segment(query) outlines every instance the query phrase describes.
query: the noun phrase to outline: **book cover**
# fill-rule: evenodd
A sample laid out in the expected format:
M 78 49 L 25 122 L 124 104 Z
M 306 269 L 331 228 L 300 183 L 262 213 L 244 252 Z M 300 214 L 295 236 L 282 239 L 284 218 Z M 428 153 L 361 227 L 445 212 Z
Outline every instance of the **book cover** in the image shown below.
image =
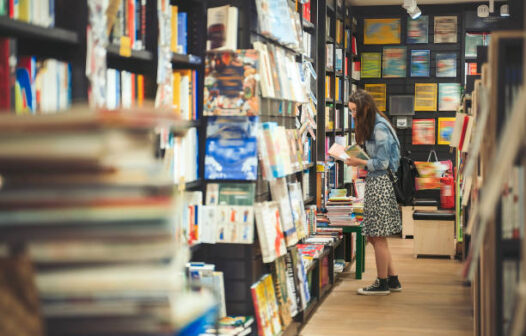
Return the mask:
M 439 83 L 439 111 L 456 111 L 460 105 L 461 93 L 461 89 L 460 84 L 456 83 Z
M 437 83 L 415 83 L 415 111 L 436 111 L 437 105 Z
M 292 246 L 296 244 L 298 240 L 298 235 L 295 224 L 293 216 L 289 194 L 287 186 L 286 178 L 278 178 L 269 182 L 272 199 L 275 202 L 279 205 L 281 224 L 283 232 L 285 236 L 286 244 L 288 246 Z
M 363 52 L 361 56 L 361 78 L 381 78 L 381 53 L 369 52 Z
M 225 6 L 210 8 L 207 9 L 207 50 L 228 50 L 233 51 L 237 49 L 237 39 L 238 17 L 238 11 L 237 7 L 226 5 Z
M 188 42 L 187 31 L 188 21 L 187 23 L 188 18 L 188 14 L 184 12 L 180 12 L 176 15 L 178 15 L 177 22 L 178 25 L 177 30 L 178 37 L 177 38 L 177 52 L 181 54 L 187 54 L 188 52 L 187 48 Z
M 263 284 L 260 280 L 251 286 L 252 301 L 253 301 L 255 315 L 258 328 L 258 336 L 274 336 L 271 325 L 270 318 L 267 307 L 266 297 Z
M 264 202 L 262 203 L 255 203 L 254 208 L 255 216 L 256 220 L 256 224 L 260 246 L 262 253 L 262 258 L 264 263 L 270 263 L 280 256 L 286 254 L 287 250 L 285 246 L 285 240 L 281 225 L 279 205 L 277 202 Z
M 306 215 L 305 208 L 303 200 L 303 194 L 301 188 L 300 182 L 288 183 L 289 194 L 291 207 L 293 219 L 296 230 L 298 234 L 298 238 L 301 239 L 307 236 L 308 228 L 307 229 Z
M 262 281 L 264 285 L 265 292 L 267 305 L 267 309 L 269 310 L 271 325 L 274 335 L 279 335 L 282 330 L 282 326 L 280 320 L 280 314 L 273 283 L 272 275 L 268 274 L 263 276 Z
M 407 44 L 428 44 L 429 26 L 429 16 L 421 16 L 415 20 L 408 16 L 407 29 Z
M 393 18 L 385 19 L 364 19 L 364 44 L 401 44 L 401 21 L 398 17 L 397 19 Z
M 437 144 L 440 145 L 448 145 L 450 144 L 451 136 L 452 136 L 456 118 L 452 117 L 454 118 L 438 118 L 438 135 Z
M 258 80 L 259 64 L 259 53 L 255 50 L 239 50 L 232 52 L 216 52 L 208 53 L 206 59 L 203 115 L 207 116 L 218 115 L 245 115 L 252 116 L 259 114 Z
M 291 257 L 294 268 L 294 272 L 296 284 L 296 288 L 298 288 L 299 295 L 301 299 L 301 304 L 302 310 L 306 308 L 311 298 L 310 293 L 308 286 L 308 280 L 305 268 L 301 256 L 300 256 L 296 247 L 292 247 L 289 252 Z
M 257 117 L 212 117 L 208 119 L 205 155 L 205 179 L 217 180 L 221 179 L 244 180 L 257 180 L 257 165 L 258 161 L 257 152 L 257 142 L 256 133 Z
M 412 145 L 435 145 L 435 119 L 414 119 L 412 126 Z
M 406 77 L 406 47 L 384 47 L 383 50 L 382 62 L 383 62 L 382 70 L 382 74 L 384 78 L 397 78 Z
M 437 65 L 436 76 L 439 77 L 457 77 L 457 53 L 436 53 L 436 67 Z
M 289 294 L 287 283 L 287 272 L 285 259 L 287 257 L 283 256 L 275 260 L 275 262 L 271 264 L 272 273 L 276 295 L 277 300 L 280 314 L 281 322 L 284 329 L 291 323 L 293 317 L 298 314 L 297 307 L 293 307 L 293 303 L 292 298 Z M 296 308 L 293 310 L 290 308 Z
M 436 16 L 434 19 L 434 32 L 435 34 L 434 39 L 434 43 L 457 43 L 457 25 L 458 16 Z
M 411 50 L 411 77 L 429 77 L 430 73 L 430 50 Z
M 373 98 L 376 104 L 377 108 L 381 111 L 386 111 L 386 84 L 365 84 L 364 88 Z
M 217 185 L 216 183 L 218 196 L 217 197 L 217 204 L 222 205 L 231 205 L 250 206 L 254 204 L 255 194 L 255 183 L 221 183 Z M 213 192 L 214 188 L 215 190 L 214 184 L 207 184 L 207 195 L 209 190 Z

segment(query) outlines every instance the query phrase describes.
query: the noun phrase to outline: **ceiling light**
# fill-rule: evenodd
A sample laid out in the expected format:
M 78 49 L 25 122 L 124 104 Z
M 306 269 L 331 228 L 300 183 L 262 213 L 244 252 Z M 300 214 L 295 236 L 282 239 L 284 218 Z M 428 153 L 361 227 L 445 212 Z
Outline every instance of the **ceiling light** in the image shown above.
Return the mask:
M 409 16 L 413 19 L 415 19 L 421 16 L 422 13 L 421 12 L 417 5 L 416 0 L 404 0 L 402 7 L 406 10 Z

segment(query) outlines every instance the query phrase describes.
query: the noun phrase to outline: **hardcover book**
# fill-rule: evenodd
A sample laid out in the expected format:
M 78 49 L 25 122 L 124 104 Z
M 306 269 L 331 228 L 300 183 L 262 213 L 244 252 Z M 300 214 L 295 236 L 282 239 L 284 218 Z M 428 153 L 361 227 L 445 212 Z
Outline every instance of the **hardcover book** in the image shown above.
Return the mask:
M 289 194 L 287 186 L 286 178 L 278 178 L 270 181 L 270 187 L 272 198 L 272 200 L 279 204 L 281 222 L 283 233 L 285 234 L 286 246 L 292 246 L 296 244 L 298 240 L 298 235 L 295 224 L 293 216 Z
M 457 53 L 436 53 L 436 67 L 437 65 L 436 76 L 439 77 L 457 77 Z
M 213 117 L 208 119 L 205 155 L 205 179 L 218 180 L 224 179 L 243 180 L 257 180 L 257 165 L 258 161 L 257 152 L 257 140 L 256 135 L 257 117 Z
M 203 114 L 206 116 L 223 115 L 236 115 L 253 116 L 259 113 L 258 81 L 259 65 L 259 55 L 257 50 L 239 50 L 235 51 L 215 52 L 207 54 L 206 61 L 204 91 L 204 99 Z
M 237 49 L 238 10 L 237 7 L 226 5 L 220 7 L 208 8 L 207 13 L 207 50 L 228 50 L 233 51 Z
M 264 202 L 262 203 L 256 203 L 254 206 L 258 236 L 264 264 L 265 263 L 270 263 L 287 252 L 285 245 L 285 241 L 280 218 L 279 204 L 276 202 Z

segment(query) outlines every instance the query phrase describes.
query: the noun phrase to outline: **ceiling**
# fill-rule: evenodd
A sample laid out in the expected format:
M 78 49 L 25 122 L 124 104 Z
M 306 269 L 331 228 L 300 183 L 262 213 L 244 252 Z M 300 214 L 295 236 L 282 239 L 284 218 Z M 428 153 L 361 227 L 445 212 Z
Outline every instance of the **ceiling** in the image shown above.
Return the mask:
M 353 5 L 361 6 L 382 5 L 401 5 L 403 2 L 403 0 L 347 0 L 347 2 Z M 490 1 L 478 0 L 417 0 L 417 5 L 434 4 L 452 4 L 459 3 L 480 2 L 488 2 Z

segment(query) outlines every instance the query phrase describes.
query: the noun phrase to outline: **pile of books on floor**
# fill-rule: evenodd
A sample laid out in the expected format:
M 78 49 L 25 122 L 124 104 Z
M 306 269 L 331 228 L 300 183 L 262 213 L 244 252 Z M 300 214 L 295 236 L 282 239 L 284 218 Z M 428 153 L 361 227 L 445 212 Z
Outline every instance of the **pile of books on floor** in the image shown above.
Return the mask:
M 209 292 L 187 292 L 184 269 L 189 250 L 177 233 L 181 231 L 181 219 L 177 212 L 177 202 L 170 176 L 163 174 L 162 162 L 155 158 L 155 138 L 152 130 L 159 125 L 171 128 L 176 136 L 184 133 L 183 127 L 171 115 L 142 111 L 105 111 L 95 112 L 86 110 L 51 115 L 23 116 L 1 115 L 0 120 L 0 172 L 3 182 L 0 192 L 0 240 L 4 242 L 25 242 L 30 256 L 37 267 L 36 282 L 48 334 L 57 335 L 137 335 L 171 335 L 198 320 L 208 320 L 215 315 L 215 299 Z

